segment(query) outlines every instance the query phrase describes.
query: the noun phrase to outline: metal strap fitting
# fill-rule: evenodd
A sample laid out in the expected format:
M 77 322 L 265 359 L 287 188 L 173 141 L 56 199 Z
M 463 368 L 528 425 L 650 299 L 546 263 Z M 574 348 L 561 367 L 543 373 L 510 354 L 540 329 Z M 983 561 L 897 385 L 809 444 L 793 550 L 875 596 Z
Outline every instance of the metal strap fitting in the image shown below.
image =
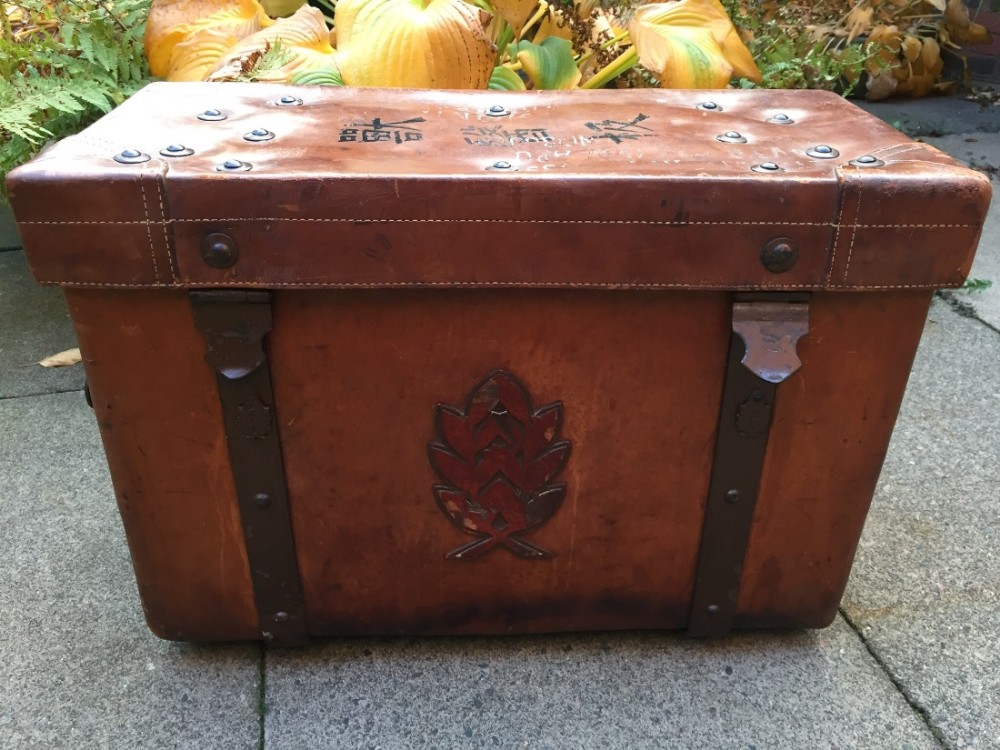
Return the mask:
M 739 294 L 733 304 L 732 329 L 708 499 L 706 505 L 688 634 L 694 636 L 719 636 L 728 633 L 734 625 L 745 557 L 759 488 L 778 385 L 798 370 L 801 364 L 796 352 L 796 343 L 809 331 L 808 294 Z
M 195 322 L 207 341 L 205 360 L 215 371 L 222 408 L 229 453 L 258 613 L 261 638 L 276 646 L 301 645 L 307 641 L 305 612 L 288 504 L 285 476 L 274 409 L 274 400 L 270 371 L 262 340 L 272 327 L 270 293 L 265 291 L 214 290 L 190 292 Z

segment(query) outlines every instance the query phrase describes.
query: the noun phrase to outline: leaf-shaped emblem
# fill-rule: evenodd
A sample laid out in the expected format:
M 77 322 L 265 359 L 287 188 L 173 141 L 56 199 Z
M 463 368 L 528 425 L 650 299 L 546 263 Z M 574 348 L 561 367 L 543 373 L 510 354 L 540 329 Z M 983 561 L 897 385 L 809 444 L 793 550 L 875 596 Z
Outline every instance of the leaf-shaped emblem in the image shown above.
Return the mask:
M 525 387 L 510 373 L 499 369 L 486 376 L 471 392 L 463 409 L 441 404 L 437 406 L 437 430 L 440 441 L 429 445 L 429 459 L 434 470 L 443 483 L 432 488 L 439 507 L 455 526 L 476 536 L 475 540 L 449 553 L 448 558 L 469 559 L 479 557 L 499 545 L 524 558 L 550 558 L 551 553 L 517 536 L 542 524 L 556 512 L 565 497 L 566 485 L 553 481 L 565 465 L 570 453 L 570 441 L 558 439 L 562 420 L 562 405 L 558 401 L 536 410 Z

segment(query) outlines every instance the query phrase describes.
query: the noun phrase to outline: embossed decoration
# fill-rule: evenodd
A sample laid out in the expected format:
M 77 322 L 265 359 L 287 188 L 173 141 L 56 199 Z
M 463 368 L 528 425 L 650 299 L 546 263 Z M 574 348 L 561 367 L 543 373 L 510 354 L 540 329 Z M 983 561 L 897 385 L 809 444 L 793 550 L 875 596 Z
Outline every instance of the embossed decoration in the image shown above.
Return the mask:
M 568 440 L 558 440 L 562 419 L 562 403 L 554 402 L 535 410 L 526 388 L 509 372 L 497 370 L 488 374 L 470 393 L 464 410 L 439 403 L 436 408 L 436 424 L 440 442 L 431 443 L 428 448 L 430 463 L 444 484 L 434 485 L 433 491 L 439 507 L 454 525 L 478 538 L 446 554 L 451 559 L 475 559 L 501 544 L 521 558 L 536 559 L 551 557 L 553 553 L 519 538 L 520 534 L 538 527 L 553 515 L 564 499 L 567 485 L 552 481 L 563 468 L 569 456 L 571 445 Z
M 738 407 L 736 417 L 737 432 L 743 437 L 755 437 L 764 433 L 768 428 L 770 418 L 769 414 L 771 405 L 764 397 L 763 393 L 759 390 L 754 390 L 751 396 Z

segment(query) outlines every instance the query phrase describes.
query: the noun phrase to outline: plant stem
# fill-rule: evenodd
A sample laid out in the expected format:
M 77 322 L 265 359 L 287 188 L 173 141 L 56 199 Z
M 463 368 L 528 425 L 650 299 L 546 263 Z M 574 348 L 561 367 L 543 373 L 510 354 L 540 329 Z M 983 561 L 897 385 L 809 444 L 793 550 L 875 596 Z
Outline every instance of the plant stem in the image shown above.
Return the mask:
M 548 3 L 544 0 L 540 1 L 538 9 L 531 17 L 528 21 L 522 28 L 517 38 L 519 41 L 524 38 L 525 34 L 548 13 L 549 7 Z
M 597 52 L 605 50 L 620 43 L 629 38 L 629 32 L 626 31 L 601 44 L 596 51 L 593 50 L 581 56 L 577 61 L 578 65 L 581 65 L 589 61 Z
M 506 54 L 507 49 L 514 37 L 514 30 L 506 21 L 502 21 L 499 34 L 496 41 L 497 47 L 497 52 L 495 61 L 495 65 L 500 65 L 504 55 Z
M 602 87 L 613 79 L 635 66 L 638 62 L 638 56 L 634 46 L 632 46 L 599 71 L 581 86 L 582 89 L 593 89 Z

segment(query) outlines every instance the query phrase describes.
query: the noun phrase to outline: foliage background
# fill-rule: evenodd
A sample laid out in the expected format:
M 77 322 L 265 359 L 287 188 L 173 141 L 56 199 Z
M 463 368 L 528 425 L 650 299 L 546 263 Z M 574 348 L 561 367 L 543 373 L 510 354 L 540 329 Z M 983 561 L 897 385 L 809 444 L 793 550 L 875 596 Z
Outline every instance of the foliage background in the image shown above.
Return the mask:
M 2 180 L 8 171 L 29 158 L 51 139 L 74 133 L 117 105 L 149 81 L 149 72 L 143 54 L 143 34 L 151 0 L 116 0 L 113 5 L 107 0 L 25 0 L 2 4 L 0 46 L 0 203 L 7 197 Z

